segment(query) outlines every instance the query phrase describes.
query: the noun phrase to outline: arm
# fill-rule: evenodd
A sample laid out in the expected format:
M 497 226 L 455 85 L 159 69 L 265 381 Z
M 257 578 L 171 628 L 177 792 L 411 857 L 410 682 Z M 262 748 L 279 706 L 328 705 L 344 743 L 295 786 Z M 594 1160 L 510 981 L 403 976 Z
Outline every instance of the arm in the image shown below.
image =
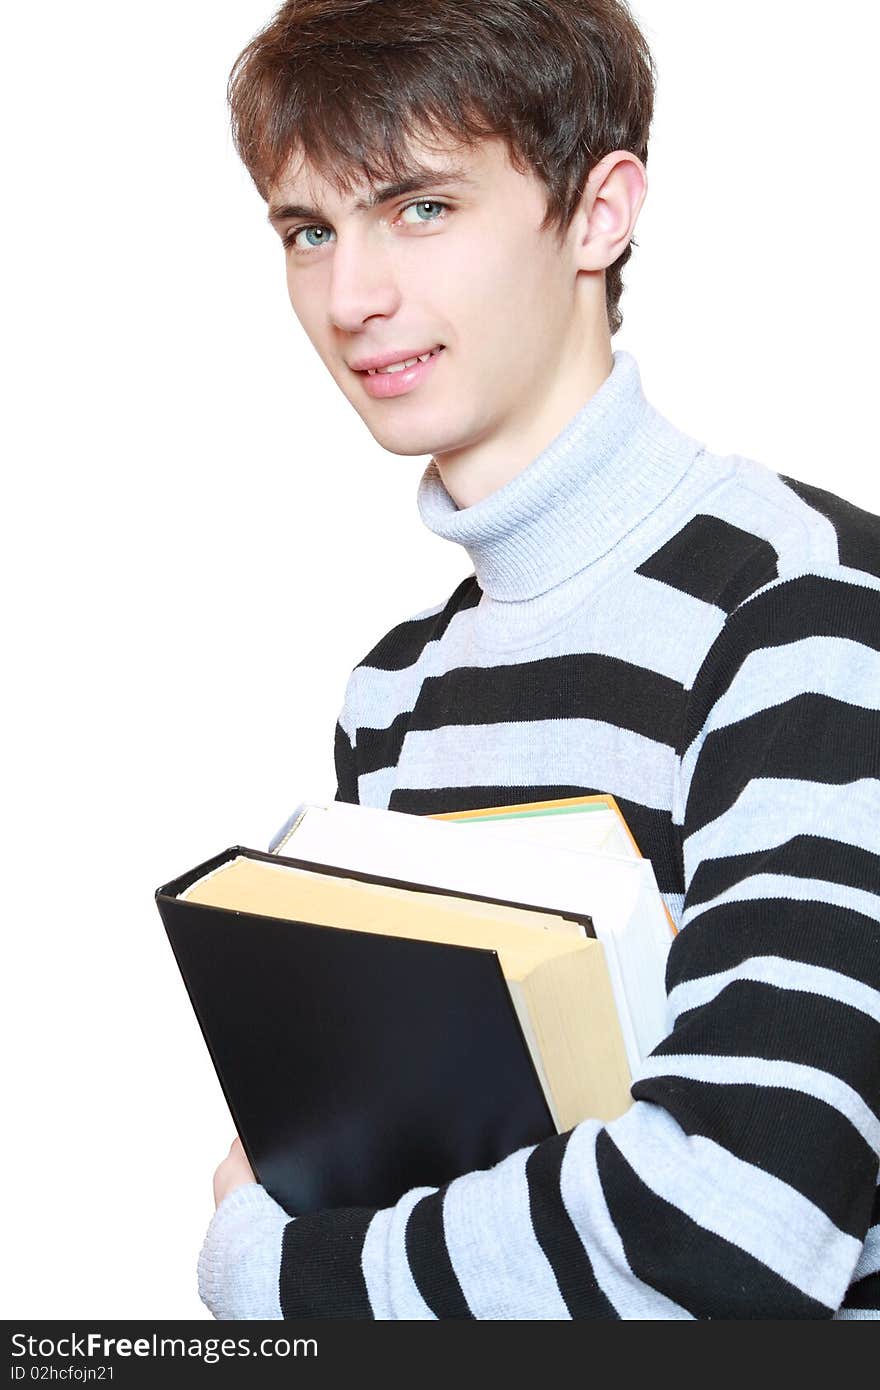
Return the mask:
M 671 1030 L 635 1080 L 631 1110 L 608 1126 L 591 1121 L 437 1190 L 416 1189 L 389 1209 L 322 1212 L 285 1223 L 281 1234 L 280 1303 L 284 1316 L 546 1318 L 823 1317 L 835 1312 L 864 1263 L 863 1244 L 872 1221 L 880 1146 L 880 867 L 876 827 L 880 820 L 880 587 L 831 572 L 769 584 L 732 614 L 695 680 L 682 737 L 680 817 L 686 890 L 683 926 L 671 949 L 667 975 Z M 233 1273 L 239 1256 L 230 1248 L 224 1257 Z

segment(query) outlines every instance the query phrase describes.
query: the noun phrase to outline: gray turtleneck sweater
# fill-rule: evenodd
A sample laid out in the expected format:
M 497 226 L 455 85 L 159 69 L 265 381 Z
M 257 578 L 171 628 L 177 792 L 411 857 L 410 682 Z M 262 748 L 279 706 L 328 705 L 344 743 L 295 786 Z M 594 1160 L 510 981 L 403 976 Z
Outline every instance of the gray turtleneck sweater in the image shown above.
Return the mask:
M 680 929 L 667 962 L 668 1034 L 634 1079 L 631 1109 L 609 1125 L 592 1120 L 438 1189 L 410 1190 L 390 1209 L 335 1210 L 291 1219 L 257 1183 L 235 1189 L 215 1212 L 199 1261 L 200 1295 L 217 1317 L 562 1318 L 865 1317 L 880 1305 L 880 830 L 880 521 L 845 502 L 739 456 L 717 457 L 672 426 L 644 398 L 635 358 L 618 350 L 610 376 L 549 446 L 514 479 L 474 506 L 458 510 L 432 463 L 420 481 L 419 508 L 428 528 L 466 548 L 474 570 L 445 602 L 394 627 L 352 671 L 336 733 L 337 798 L 419 814 L 602 791 L 616 796 Z

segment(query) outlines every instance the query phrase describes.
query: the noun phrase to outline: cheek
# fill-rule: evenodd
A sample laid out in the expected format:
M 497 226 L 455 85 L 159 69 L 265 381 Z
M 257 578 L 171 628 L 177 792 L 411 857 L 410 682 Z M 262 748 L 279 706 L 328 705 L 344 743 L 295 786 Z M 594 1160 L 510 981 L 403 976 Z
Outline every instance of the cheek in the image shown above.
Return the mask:
M 313 346 L 320 351 L 322 338 L 321 326 L 326 324 L 326 305 L 322 305 L 320 293 L 316 293 L 315 286 L 305 288 L 300 280 L 288 274 L 287 287 L 289 301 L 296 317 Z
M 421 277 L 417 296 L 427 308 L 428 321 L 440 325 L 448 323 L 457 343 L 471 352 L 479 354 L 482 345 L 493 350 L 511 346 L 511 333 L 515 334 L 521 314 L 522 291 L 518 279 L 516 266 L 472 248 L 467 255 L 458 255 L 432 265 L 430 275 Z

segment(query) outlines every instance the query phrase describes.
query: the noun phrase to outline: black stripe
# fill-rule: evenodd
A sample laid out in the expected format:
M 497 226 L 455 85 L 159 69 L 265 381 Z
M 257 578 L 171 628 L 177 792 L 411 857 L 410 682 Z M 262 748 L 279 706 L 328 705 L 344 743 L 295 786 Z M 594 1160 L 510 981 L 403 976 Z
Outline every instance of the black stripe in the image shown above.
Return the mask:
M 570 1131 L 545 1140 L 535 1147 L 526 1164 L 530 1214 L 535 1235 L 553 1271 L 562 1297 L 572 1319 L 617 1319 L 618 1315 L 598 1284 L 591 1261 L 562 1200 L 560 1188 L 560 1177 L 563 1158 L 571 1135 Z
M 672 1076 L 658 1076 L 635 1082 L 632 1095 L 664 1107 L 688 1135 L 700 1135 L 715 1142 L 738 1158 L 773 1174 L 813 1202 L 840 1230 L 861 1239 L 868 1223 L 872 1188 L 877 1166 L 876 1153 L 835 1107 L 813 1097 L 778 1086 L 769 1088 L 746 1084 L 708 1085 L 704 1082 Z M 822 1152 L 830 1157 L 824 1162 L 816 1160 Z
M 687 801 L 684 830 L 685 838 L 723 814 L 736 800 L 751 778 L 794 779 L 833 785 L 841 785 L 880 774 L 880 711 L 864 709 L 821 694 L 802 694 L 708 734 L 694 770 Z M 842 810 L 846 793 L 841 794 Z
M 413 814 L 430 815 L 456 811 L 510 806 L 527 802 L 593 794 L 590 790 L 581 787 L 546 784 L 533 786 L 520 784 L 516 786 L 474 785 L 462 787 L 408 788 L 395 787 L 390 797 L 389 808 Z
M 818 1069 L 841 1079 L 860 1095 L 871 1110 L 880 1115 L 880 1023 L 851 1006 L 826 997 L 745 980 L 730 982 L 711 1002 L 680 1015 L 671 1034 L 652 1051 L 653 1058 L 675 1055 L 750 1057 L 790 1062 Z M 788 1139 L 781 1132 L 777 1141 L 783 1145 Z
M 482 595 L 475 577 L 471 575 L 459 584 L 440 612 L 425 617 L 406 620 L 393 628 L 371 649 L 358 665 L 389 671 L 403 670 L 415 663 L 421 655 L 427 643 L 442 637 L 454 616 L 459 612 L 478 604 Z
M 780 475 L 782 481 L 804 501 L 831 522 L 837 534 L 840 564 L 880 576 L 880 518 L 831 493 L 790 477 Z
M 851 1285 L 841 1307 L 856 1309 L 877 1310 L 880 1314 L 880 1273 L 873 1273 Z
M 861 643 L 872 650 L 880 650 L 880 592 L 847 581 L 807 575 L 782 582 L 751 600 L 731 616 L 705 659 L 692 690 L 679 751 L 683 752 L 702 729 L 711 710 L 728 687 L 751 652 L 818 636 L 838 637 Z
M 698 1318 L 743 1318 L 754 1319 L 830 1317 L 832 1310 L 808 1296 L 734 1244 L 702 1228 L 672 1204 L 654 1194 L 635 1173 L 605 1131 L 600 1131 L 596 1147 L 599 1175 L 611 1217 L 621 1236 L 629 1265 L 636 1276 L 679 1304 Z
M 284 1228 L 279 1289 L 282 1314 L 285 1320 L 301 1318 L 324 1318 L 371 1319 L 373 1315 L 362 1270 L 361 1257 L 367 1229 L 376 1212 L 369 1208 L 338 1208 L 298 1216 Z
M 615 799 L 630 831 L 643 857 L 650 859 L 658 887 L 662 893 L 684 893 L 684 880 L 680 828 L 674 825 L 669 810 L 642 806 L 638 803 L 618 795 Z
M 450 810 L 484 810 L 491 806 L 516 806 L 529 801 L 556 801 L 564 796 L 594 796 L 608 792 L 608 788 L 580 787 L 570 783 L 520 783 L 511 787 L 488 787 L 484 785 L 469 787 L 395 787 L 391 795 L 391 810 L 404 810 L 415 816 L 438 816 Z M 616 798 L 622 811 L 623 802 Z
M 395 718 L 387 728 L 379 729 L 365 727 L 358 729 L 356 738 L 358 763 L 361 776 L 389 767 L 395 767 L 399 760 L 404 739 L 410 724 L 411 711 L 404 711 Z
M 733 855 L 718 859 L 704 860 L 698 867 L 688 888 L 687 902 L 690 907 L 711 900 L 745 878 L 762 874 L 786 875 L 795 878 L 817 879 L 868 892 L 877 892 L 880 885 L 880 855 L 858 847 L 815 835 L 798 835 L 777 846 L 747 854 Z
M 782 898 L 731 902 L 708 908 L 685 927 L 673 941 L 667 961 L 666 982 L 669 990 L 679 983 L 734 968 L 751 957 L 776 956 L 830 969 L 880 989 L 880 963 L 878 959 L 879 922 L 853 909 L 835 904 L 816 904 Z
M 357 804 L 359 799 L 356 762 L 351 743 L 341 724 L 337 721 L 335 729 L 334 756 L 337 787 L 334 800 Z
M 412 1209 L 407 1222 L 405 1234 L 406 1255 L 412 1276 L 425 1302 L 438 1319 L 472 1319 L 473 1315 L 466 1301 L 450 1257 L 444 1234 L 443 1209 L 448 1183 L 435 1193 L 427 1195 L 417 1202 Z
M 637 573 L 664 583 L 729 612 L 761 586 L 777 577 L 777 552 L 767 541 L 714 516 L 700 514 L 688 522 L 681 530 L 639 567 Z
M 449 726 L 532 721 L 546 719 L 586 718 L 609 723 L 665 744 L 674 745 L 683 714 L 685 697 L 681 683 L 631 663 L 600 654 L 572 654 L 489 667 L 463 667 L 424 680 L 408 728 L 423 731 Z

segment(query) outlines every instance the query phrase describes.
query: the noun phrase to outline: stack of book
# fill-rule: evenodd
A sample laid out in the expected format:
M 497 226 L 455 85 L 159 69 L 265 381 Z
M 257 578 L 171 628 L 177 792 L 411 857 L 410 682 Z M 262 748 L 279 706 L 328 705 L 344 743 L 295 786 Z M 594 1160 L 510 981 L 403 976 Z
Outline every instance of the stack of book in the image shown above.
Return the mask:
M 629 1107 L 632 1075 L 665 1032 L 664 969 L 673 930 L 648 861 L 641 856 L 612 798 L 592 796 L 426 818 L 336 802 L 298 807 L 268 853 L 235 846 L 157 890 L 158 907 L 240 1138 L 258 1179 L 291 1215 L 336 1206 L 388 1206 L 414 1186 L 436 1186 L 592 1117 L 609 1121 Z

